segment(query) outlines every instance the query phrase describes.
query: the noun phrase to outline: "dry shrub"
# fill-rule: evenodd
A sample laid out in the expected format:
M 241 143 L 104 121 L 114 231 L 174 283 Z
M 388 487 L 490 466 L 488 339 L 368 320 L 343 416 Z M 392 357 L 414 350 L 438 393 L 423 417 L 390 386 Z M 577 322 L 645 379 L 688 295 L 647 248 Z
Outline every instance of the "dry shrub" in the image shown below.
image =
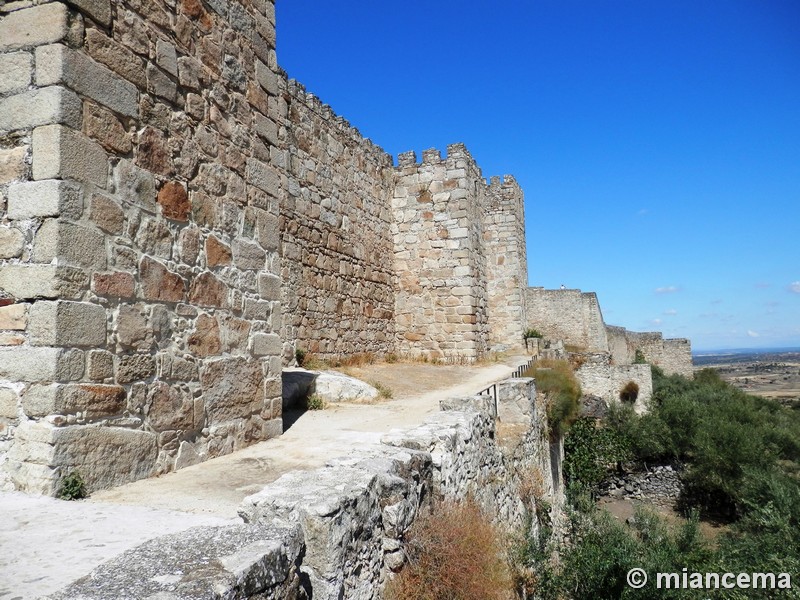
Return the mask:
M 632 381 L 629 381 L 622 389 L 619 394 L 620 400 L 630 403 L 634 403 L 638 398 L 639 392 L 640 390 L 639 385 Z
M 513 597 L 513 586 L 502 537 L 473 501 L 467 501 L 460 504 L 447 503 L 436 505 L 431 513 L 420 516 L 415 522 L 407 535 L 406 551 L 408 556 L 408 563 L 400 573 L 387 585 L 384 596 L 388 600 L 506 600 Z

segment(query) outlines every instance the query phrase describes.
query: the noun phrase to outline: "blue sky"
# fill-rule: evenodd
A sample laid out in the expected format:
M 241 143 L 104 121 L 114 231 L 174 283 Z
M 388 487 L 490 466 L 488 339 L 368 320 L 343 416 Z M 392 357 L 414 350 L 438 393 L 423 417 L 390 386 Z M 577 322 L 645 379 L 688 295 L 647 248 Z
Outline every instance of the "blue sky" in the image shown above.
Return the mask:
M 796 0 L 552 0 L 400 2 L 277 0 L 278 60 L 286 71 L 391 154 L 464 142 L 487 176 L 513 173 L 524 188 L 530 284 L 597 291 L 606 322 L 636 330 L 659 330 L 669 337 L 691 337 L 695 349 L 800 346 L 800 3 Z

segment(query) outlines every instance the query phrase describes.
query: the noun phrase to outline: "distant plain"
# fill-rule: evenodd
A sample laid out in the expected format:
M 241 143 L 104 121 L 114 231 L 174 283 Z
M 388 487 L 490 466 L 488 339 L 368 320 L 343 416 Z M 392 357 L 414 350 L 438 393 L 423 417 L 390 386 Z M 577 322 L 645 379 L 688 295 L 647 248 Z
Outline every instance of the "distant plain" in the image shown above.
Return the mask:
M 788 349 L 737 350 L 702 353 L 698 353 L 693 356 L 695 370 L 710 368 L 717 370 L 723 379 L 747 393 L 776 400 L 787 406 L 800 410 L 800 348 L 786 348 Z

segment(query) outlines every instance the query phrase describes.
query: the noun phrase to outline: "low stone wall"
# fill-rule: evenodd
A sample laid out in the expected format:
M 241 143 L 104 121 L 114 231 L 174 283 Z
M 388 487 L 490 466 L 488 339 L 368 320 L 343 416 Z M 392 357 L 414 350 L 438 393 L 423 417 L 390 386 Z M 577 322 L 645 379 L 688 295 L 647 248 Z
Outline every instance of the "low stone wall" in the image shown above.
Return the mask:
M 661 503 L 672 504 L 678 499 L 683 489 L 683 485 L 679 474 L 672 466 L 667 465 L 663 466 L 657 466 L 643 473 L 630 473 L 620 477 L 614 477 L 606 481 L 601 488 L 601 494 L 613 498 L 625 498 L 637 500 L 646 500 Z
M 247 524 L 220 528 L 200 528 L 154 540 L 109 562 L 55 596 L 51 600 L 125 598 L 243 598 L 379 599 L 386 578 L 403 567 L 403 536 L 422 509 L 430 506 L 433 499 L 459 500 L 471 495 L 503 528 L 521 529 L 537 498 L 526 491 L 531 474 L 544 472 L 542 489 L 551 505 L 558 505 L 561 473 L 551 465 L 551 455 L 560 456 L 559 445 L 551 452 L 544 408 L 537 403 L 533 379 L 512 379 L 498 384 L 497 401 L 489 395 L 450 399 L 442 404 L 444 410 L 413 429 L 388 433 L 381 444 L 363 448 L 318 470 L 288 473 L 242 503 L 240 513 Z M 516 431 L 499 444 L 496 423 Z

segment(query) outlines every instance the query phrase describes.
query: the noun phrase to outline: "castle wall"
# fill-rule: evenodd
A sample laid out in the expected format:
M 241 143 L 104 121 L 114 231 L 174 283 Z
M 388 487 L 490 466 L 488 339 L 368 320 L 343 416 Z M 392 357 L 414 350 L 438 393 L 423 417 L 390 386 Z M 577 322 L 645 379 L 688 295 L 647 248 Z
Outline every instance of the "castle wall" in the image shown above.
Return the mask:
M 325 358 L 356 353 L 386 354 L 394 351 L 394 291 L 392 282 L 394 246 L 389 232 L 391 225 L 392 158 L 295 82 L 289 81 L 285 96 L 288 106 L 286 151 L 277 154 L 276 166 L 286 169 L 287 189 L 281 209 L 283 335 L 286 362 L 292 361 L 296 347 Z
M 565 344 L 574 345 L 588 352 L 608 350 L 608 341 L 605 327 L 596 294 L 592 292 L 584 293 L 579 290 L 568 289 L 560 290 L 551 290 L 535 287 L 530 287 L 525 290 L 526 308 L 526 328 L 535 328 L 547 338 L 563 340 Z
M 286 105 L 279 95 L 273 0 L 154 3 L 137 0 L 12 3 L 0 23 L 0 305 L 0 486 L 52 494 L 60 475 L 77 468 L 91 490 L 166 471 L 224 453 L 281 433 L 280 265 L 278 258 L 278 217 L 285 181 L 276 165 L 284 143 L 278 124 L 285 118 Z
M 489 329 L 489 349 L 499 351 L 524 349 L 523 330 L 526 319 L 526 306 L 524 290 L 527 285 L 527 257 L 526 252 L 523 192 L 513 177 L 506 174 L 502 179 L 493 176 L 485 195 L 485 204 L 483 220 L 483 245 L 486 256 Z
M 693 373 L 690 341 L 682 338 L 672 339 L 664 339 L 660 332 L 648 332 L 642 333 L 625 331 L 625 337 L 629 350 L 629 354 L 635 354 L 636 350 L 640 350 L 644 357 L 645 361 L 661 368 L 668 375 L 675 374 L 692 377 Z
M 413 152 L 401 155 L 396 171 L 392 205 L 394 212 L 393 234 L 395 254 L 395 326 L 397 349 L 400 354 L 448 360 L 474 360 L 481 357 L 488 349 L 488 299 L 485 255 L 483 249 L 483 206 L 487 187 L 475 162 L 462 144 L 449 145 L 445 160 L 436 149 L 426 151 L 419 165 Z
M 638 397 L 633 404 L 634 410 L 638 413 L 644 413 L 652 396 L 652 378 L 650 366 L 646 364 L 614 364 L 611 357 L 608 353 L 596 353 L 592 354 L 580 355 L 584 362 L 576 372 L 576 376 L 581 386 L 583 394 L 595 396 L 603 399 L 609 405 L 621 403 L 620 392 L 630 382 L 635 383 L 639 389 Z

